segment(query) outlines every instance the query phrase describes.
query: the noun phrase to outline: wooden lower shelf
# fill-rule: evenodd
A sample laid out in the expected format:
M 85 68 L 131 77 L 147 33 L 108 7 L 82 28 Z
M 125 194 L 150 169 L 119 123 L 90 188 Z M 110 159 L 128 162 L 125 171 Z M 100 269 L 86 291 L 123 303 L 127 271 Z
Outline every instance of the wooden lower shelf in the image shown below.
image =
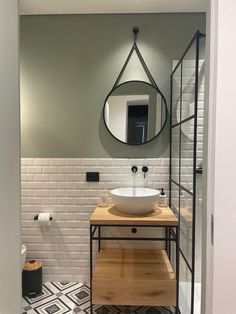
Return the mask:
M 165 306 L 176 306 L 176 278 L 166 253 L 164 250 L 141 250 L 119 249 L 108 249 L 100 251 L 98 256 L 93 274 L 92 283 L 92 304 L 134 305 Z

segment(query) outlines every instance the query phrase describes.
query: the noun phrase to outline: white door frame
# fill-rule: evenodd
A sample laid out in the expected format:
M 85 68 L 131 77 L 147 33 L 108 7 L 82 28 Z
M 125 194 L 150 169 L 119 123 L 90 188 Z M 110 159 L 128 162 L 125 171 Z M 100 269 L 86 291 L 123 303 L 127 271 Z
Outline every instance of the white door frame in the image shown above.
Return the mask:
M 212 314 L 233 313 L 235 309 L 236 274 L 235 268 L 236 262 L 236 230 L 236 226 L 235 185 L 236 138 L 236 108 L 235 99 L 236 81 L 235 77 L 236 69 L 236 38 L 235 34 L 236 24 L 236 2 L 233 0 L 210 0 L 207 15 L 207 52 L 208 68 L 206 84 L 206 99 L 208 103 L 208 111 L 205 116 L 208 131 L 204 139 L 208 141 L 208 147 L 204 149 L 205 163 L 203 166 L 205 169 L 203 180 L 205 188 L 204 189 L 203 202 L 206 214 L 205 217 L 205 237 L 206 241 L 204 261 L 206 268 L 202 278 L 205 280 L 205 292 L 203 295 L 202 314 Z M 213 246 L 211 242 L 211 216 L 214 225 L 213 230 Z

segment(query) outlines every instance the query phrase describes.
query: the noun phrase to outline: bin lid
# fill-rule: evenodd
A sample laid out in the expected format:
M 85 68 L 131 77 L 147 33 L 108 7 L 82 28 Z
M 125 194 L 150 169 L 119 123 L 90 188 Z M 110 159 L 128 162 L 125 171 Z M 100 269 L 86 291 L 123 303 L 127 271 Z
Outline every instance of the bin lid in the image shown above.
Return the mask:
M 24 270 L 27 271 L 32 271 L 40 269 L 42 266 L 42 262 L 34 260 L 30 260 L 30 261 L 24 264 Z

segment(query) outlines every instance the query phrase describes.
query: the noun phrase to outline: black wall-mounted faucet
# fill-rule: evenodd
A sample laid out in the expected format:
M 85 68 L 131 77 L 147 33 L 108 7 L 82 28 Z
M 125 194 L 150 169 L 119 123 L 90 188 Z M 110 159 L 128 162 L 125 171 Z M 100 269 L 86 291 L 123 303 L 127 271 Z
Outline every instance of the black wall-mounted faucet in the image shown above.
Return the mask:
M 147 172 L 148 174 L 148 170 L 149 170 L 147 166 L 143 166 L 142 169 L 142 171 L 145 179 Z
M 137 173 L 138 170 L 137 165 L 136 167 L 135 165 L 131 167 L 131 170 L 134 174 Z

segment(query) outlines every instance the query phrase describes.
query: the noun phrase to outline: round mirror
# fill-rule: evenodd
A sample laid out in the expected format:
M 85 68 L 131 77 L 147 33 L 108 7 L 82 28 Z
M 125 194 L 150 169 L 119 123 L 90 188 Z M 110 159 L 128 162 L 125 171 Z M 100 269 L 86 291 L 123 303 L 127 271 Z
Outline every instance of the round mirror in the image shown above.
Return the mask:
M 167 108 L 165 99 L 161 92 L 152 85 L 143 81 L 129 81 L 116 86 L 106 98 L 104 103 L 103 114 L 105 124 L 109 132 L 117 139 L 123 143 L 131 145 L 138 145 L 146 143 L 158 136 L 164 127 L 167 117 Z

